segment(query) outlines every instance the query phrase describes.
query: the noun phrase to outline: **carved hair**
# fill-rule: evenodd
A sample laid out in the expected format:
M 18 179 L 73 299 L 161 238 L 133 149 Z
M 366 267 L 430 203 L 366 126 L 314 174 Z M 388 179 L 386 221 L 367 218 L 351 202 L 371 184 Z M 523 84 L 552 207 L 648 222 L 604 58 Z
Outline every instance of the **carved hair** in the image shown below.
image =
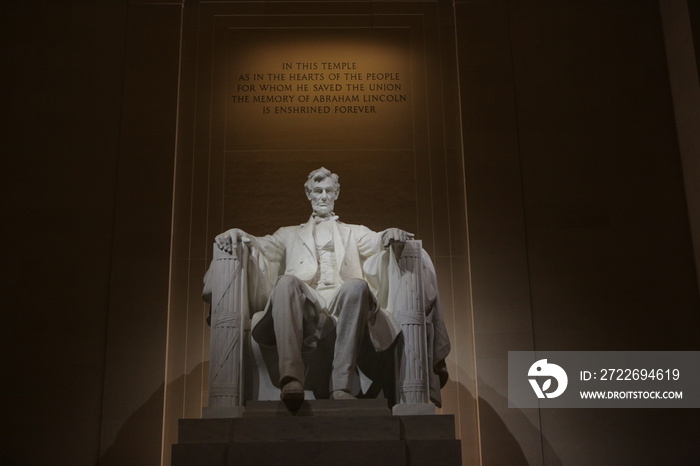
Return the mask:
M 323 167 L 312 171 L 308 176 L 307 182 L 305 184 L 305 188 L 307 195 L 312 191 L 314 183 L 318 183 L 329 177 L 334 181 L 335 185 L 336 196 L 339 195 L 340 188 L 339 177 L 336 173 L 332 173 L 327 169 Z

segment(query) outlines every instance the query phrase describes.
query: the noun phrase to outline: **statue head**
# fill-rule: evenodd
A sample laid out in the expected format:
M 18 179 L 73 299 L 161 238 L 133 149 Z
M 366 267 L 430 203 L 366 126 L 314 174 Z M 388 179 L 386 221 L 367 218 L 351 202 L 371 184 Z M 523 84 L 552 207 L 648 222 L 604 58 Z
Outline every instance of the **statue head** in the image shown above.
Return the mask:
M 332 173 L 327 169 L 322 167 L 311 172 L 305 184 L 306 196 L 310 200 L 313 211 L 317 216 L 324 217 L 332 213 L 334 206 L 334 201 L 338 198 L 340 189 L 339 178 L 337 174 Z

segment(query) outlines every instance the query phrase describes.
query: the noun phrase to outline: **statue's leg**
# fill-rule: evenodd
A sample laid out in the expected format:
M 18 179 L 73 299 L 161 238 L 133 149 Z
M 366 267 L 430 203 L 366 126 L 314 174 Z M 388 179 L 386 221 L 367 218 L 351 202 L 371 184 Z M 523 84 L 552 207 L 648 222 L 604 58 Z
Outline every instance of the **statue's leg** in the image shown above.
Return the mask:
M 331 383 L 332 392 L 340 391 L 349 393 L 351 389 L 356 366 L 356 362 L 360 344 L 367 320 L 376 306 L 376 302 L 366 281 L 358 279 L 351 279 L 343 283 L 331 306 L 337 318 L 336 329 L 336 336 Z
M 296 277 L 289 275 L 283 275 L 279 279 L 270 296 L 270 305 L 279 359 L 280 381 L 280 387 L 296 379 L 303 387 L 305 370 L 301 351 L 303 339 L 303 309 L 306 297 L 303 291 L 303 283 Z

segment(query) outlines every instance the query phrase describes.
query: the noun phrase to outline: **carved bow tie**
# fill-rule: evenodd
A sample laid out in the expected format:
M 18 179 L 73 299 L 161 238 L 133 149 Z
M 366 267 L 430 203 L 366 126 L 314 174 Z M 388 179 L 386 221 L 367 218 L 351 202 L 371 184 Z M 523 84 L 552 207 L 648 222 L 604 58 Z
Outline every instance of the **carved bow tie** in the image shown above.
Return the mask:
M 322 217 L 315 215 L 313 215 L 314 222 L 317 224 L 323 222 L 332 220 L 337 221 L 339 217 L 333 213 L 331 212 L 328 216 Z

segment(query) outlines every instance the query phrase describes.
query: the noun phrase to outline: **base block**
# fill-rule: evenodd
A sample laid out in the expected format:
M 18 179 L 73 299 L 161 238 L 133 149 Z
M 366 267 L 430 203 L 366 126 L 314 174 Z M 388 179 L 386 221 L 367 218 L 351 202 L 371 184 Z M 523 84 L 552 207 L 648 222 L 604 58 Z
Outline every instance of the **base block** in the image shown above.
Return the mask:
M 206 419 L 229 418 L 235 418 L 242 417 L 245 411 L 245 407 L 241 406 L 234 406 L 232 407 L 204 407 L 202 413 L 202 417 Z
M 327 465 L 340 466 L 376 465 L 389 466 L 406 466 L 406 448 L 404 442 L 397 440 L 390 441 L 337 441 L 317 442 L 313 441 L 301 442 L 259 442 L 233 445 L 228 448 L 228 465 L 245 466 L 278 465 L 291 466 Z
M 171 466 L 228 466 L 228 444 L 175 444 L 172 449 Z
M 391 412 L 388 407 L 385 399 L 358 399 L 354 400 L 304 400 L 296 410 L 291 410 L 281 401 L 248 401 L 245 410 L 243 417 L 300 417 L 304 416 L 323 417 L 341 417 L 354 416 L 358 417 L 391 416 Z
M 393 415 L 435 415 L 435 406 L 431 403 L 420 403 L 416 404 L 404 403 L 393 405 L 392 412 Z
M 331 464 L 335 466 L 367 465 L 378 466 L 461 466 L 461 446 L 455 435 L 454 419 L 453 415 L 417 414 L 414 409 L 411 415 L 392 415 L 384 400 L 310 400 L 295 412 L 285 411 L 284 404 L 276 402 L 258 402 L 248 406 L 243 417 L 199 419 L 182 419 L 179 424 L 178 443 L 172 448 L 172 466 L 228 466 L 263 465 L 308 466 L 312 464 Z

